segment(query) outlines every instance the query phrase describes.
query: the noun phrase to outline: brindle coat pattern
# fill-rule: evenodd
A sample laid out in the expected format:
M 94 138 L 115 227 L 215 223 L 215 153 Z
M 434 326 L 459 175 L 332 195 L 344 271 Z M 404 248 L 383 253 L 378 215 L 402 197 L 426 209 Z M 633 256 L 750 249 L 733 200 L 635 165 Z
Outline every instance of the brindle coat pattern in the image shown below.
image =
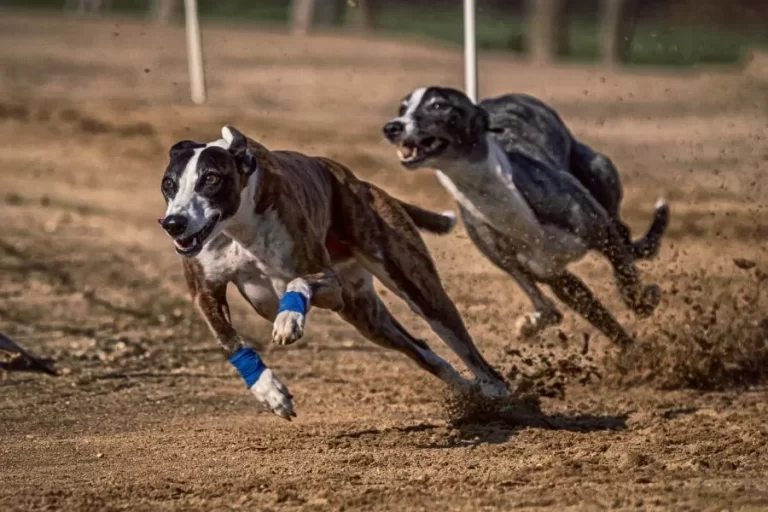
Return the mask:
M 234 212 L 222 217 L 210 241 L 195 256 L 183 258 L 184 271 L 192 299 L 227 356 L 244 346 L 244 342 L 232 325 L 226 297 L 227 284 L 233 282 L 259 315 L 274 323 L 273 343 L 292 343 L 303 335 L 303 319 L 277 315 L 279 296 L 298 285 L 309 288 L 309 306 L 335 311 L 368 339 L 384 347 L 398 350 L 414 360 L 417 364 L 455 388 L 465 389 L 469 384 L 453 367 L 430 349 L 425 342 L 412 336 L 390 313 L 373 288 L 373 276 L 402 299 L 427 322 L 474 373 L 486 395 L 500 397 L 508 393 L 502 379 L 477 350 L 456 307 L 443 288 L 436 268 L 418 228 L 438 233 L 450 231 L 456 219 L 401 202 L 374 185 L 358 179 L 349 169 L 330 159 L 286 151 L 272 151 L 227 126 L 222 132 L 229 135 L 229 144 L 210 145 L 202 149 L 198 163 L 224 175 L 222 182 L 232 183 L 238 193 L 223 206 L 210 206 L 218 211 Z M 172 149 L 169 171 L 175 167 Z M 277 412 L 279 406 L 267 403 Z

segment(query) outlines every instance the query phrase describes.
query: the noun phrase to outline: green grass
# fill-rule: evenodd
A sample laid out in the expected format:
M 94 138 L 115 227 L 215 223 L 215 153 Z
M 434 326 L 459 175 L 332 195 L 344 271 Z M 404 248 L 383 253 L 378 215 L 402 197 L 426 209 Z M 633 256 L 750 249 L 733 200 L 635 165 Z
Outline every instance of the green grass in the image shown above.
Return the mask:
M 646 23 L 638 25 L 632 45 L 629 60 L 631 64 L 674 66 L 690 66 L 709 63 L 726 64 L 740 63 L 745 47 L 757 46 L 768 47 L 768 32 L 735 31 L 697 25 L 667 26 Z M 461 11 L 447 12 L 443 10 L 431 12 L 396 11 L 391 9 L 380 14 L 377 29 L 383 33 L 421 37 L 458 45 L 463 44 L 463 29 Z M 521 54 L 526 53 L 526 28 L 524 20 L 479 12 L 477 18 L 478 47 L 485 50 L 506 51 Z M 568 28 L 568 52 L 560 58 L 582 62 L 597 62 L 600 58 L 599 24 L 597 20 L 572 19 Z
M 698 25 L 668 26 L 646 23 L 638 25 L 631 49 L 629 64 L 641 65 L 689 67 L 699 64 L 739 64 L 746 48 L 755 46 L 768 47 L 768 31 L 728 30 Z M 462 11 L 459 7 L 450 9 L 443 7 L 436 9 L 388 7 L 382 2 L 376 30 L 379 34 L 432 40 L 448 44 L 459 45 L 463 43 Z M 290 2 L 282 0 L 199 0 L 200 15 L 204 18 L 280 27 L 284 27 L 290 20 Z M 526 53 L 526 23 L 519 15 L 481 10 L 477 14 L 477 35 L 479 49 L 522 54 Z M 600 59 L 599 26 L 596 19 L 572 19 L 569 28 L 567 53 L 560 57 L 564 60 L 583 62 L 596 62 Z M 63 0 L 0 0 L 0 7 L 60 9 Z M 149 0 L 112 0 L 113 11 L 139 16 L 145 16 Z

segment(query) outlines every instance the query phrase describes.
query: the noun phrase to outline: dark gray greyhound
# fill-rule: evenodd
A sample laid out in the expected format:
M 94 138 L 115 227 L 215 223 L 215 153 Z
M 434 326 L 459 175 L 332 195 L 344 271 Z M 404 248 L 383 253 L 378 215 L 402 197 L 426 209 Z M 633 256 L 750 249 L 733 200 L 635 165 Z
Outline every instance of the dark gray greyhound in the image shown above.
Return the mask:
M 597 250 L 611 262 L 622 299 L 637 316 L 650 316 L 660 301 L 661 291 L 657 285 L 642 285 L 634 261 L 655 257 L 669 221 L 669 209 L 664 200 L 657 201 L 654 219 L 645 237 L 633 243 L 629 228 L 620 220 L 619 211 L 623 192 L 618 172 L 610 159 L 575 139 L 556 112 L 538 99 L 520 93 L 485 100 L 476 105 L 463 93 L 452 88 L 430 87 L 415 90 L 403 100 L 397 117 L 384 125 L 384 134 L 391 143 L 397 146 L 401 162 L 407 169 L 434 168 L 440 181 L 455 198 L 470 239 L 487 257 L 516 281 L 532 301 L 535 311 L 518 320 L 519 335 L 529 337 L 562 320 L 562 315 L 553 302 L 540 291 L 538 283 L 548 284 L 556 296 L 620 346 L 633 342 L 631 337 L 579 278 L 567 270 L 567 265 L 580 259 L 590 250 Z

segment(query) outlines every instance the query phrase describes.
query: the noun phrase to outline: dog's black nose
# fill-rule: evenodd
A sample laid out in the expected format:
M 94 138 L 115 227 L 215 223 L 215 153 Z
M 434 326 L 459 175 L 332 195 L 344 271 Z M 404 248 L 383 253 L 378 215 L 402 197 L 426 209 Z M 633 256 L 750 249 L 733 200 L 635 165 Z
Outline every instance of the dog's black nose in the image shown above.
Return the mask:
M 173 214 L 165 217 L 161 224 L 162 226 L 168 234 L 174 237 L 178 236 L 184 233 L 187 227 L 187 219 L 184 215 Z
M 401 135 L 405 128 L 405 125 L 400 121 L 390 121 L 384 126 L 383 131 L 384 135 L 389 139 L 392 140 L 396 138 Z

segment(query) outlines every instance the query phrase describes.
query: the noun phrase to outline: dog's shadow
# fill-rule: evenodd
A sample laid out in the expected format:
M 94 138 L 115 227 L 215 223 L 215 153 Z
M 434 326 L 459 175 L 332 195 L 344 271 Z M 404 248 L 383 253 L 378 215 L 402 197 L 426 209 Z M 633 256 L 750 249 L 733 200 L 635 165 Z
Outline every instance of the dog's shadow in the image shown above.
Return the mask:
M 528 428 L 572 432 L 621 431 L 627 428 L 628 414 L 611 415 L 580 414 L 576 415 L 560 414 L 547 414 L 542 411 L 537 400 L 523 399 L 506 402 L 501 406 L 481 402 L 468 406 L 464 403 L 458 411 L 455 403 L 448 406 L 448 422 L 442 425 L 430 423 L 395 427 L 384 429 L 368 429 L 340 434 L 340 438 L 360 438 L 370 436 L 384 436 L 392 433 L 405 434 L 429 432 L 438 436 L 431 435 L 429 443 L 417 443 L 420 448 L 440 449 L 489 444 L 503 444 L 521 431 Z
M 627 429 L 627 415 L 608 415 L 604 416 L 591 414 L 577 415 L 555 414 L 523 415 L 502 413 L 496 418 L 487 422 L 469 421 L 451 424 L 460 434 L 454 444 L 460 446 L 490 444 L 501 444 L 506 442 L 520 431 L 528 428 L 585 433 L 600 431 L 619 431 Z

